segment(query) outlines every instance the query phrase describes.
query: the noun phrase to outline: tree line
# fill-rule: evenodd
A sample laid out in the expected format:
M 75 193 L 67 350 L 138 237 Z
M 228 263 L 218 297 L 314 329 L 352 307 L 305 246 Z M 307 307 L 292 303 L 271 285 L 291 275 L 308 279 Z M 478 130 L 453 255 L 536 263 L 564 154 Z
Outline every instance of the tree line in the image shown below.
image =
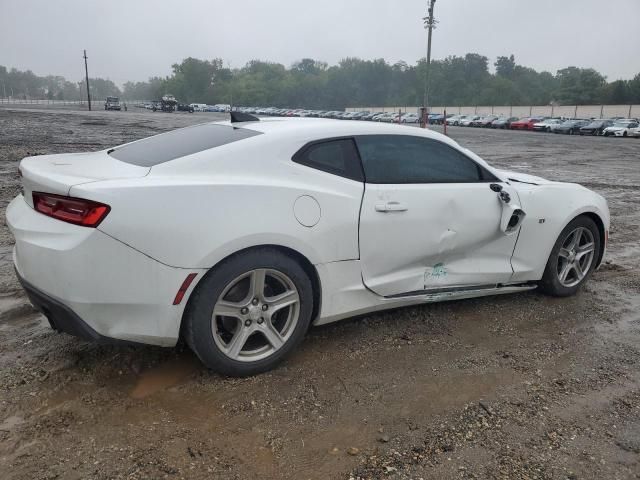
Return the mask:
M 97 78 L 89 79 L 92 97 L 100 99 L 112 94 L 131 100 L 154 100 L 170 92 L 182 103 L 195 103 L 335 109 L 362 106 L 418 106 L 423 102 L 426 61 L 422 59 L 412 66 L 402 61 L 391 64 L 383 59 L 365 60 L 358 58 L 346 58 L 334 65 L 308 58 L 295 63 L 288 68 L 279 63 L 254 60 L 239 68 L 232 69 L 220 59 L 204 60 L 189 57 L 172 66 L 172 73 L 165 77 L 153 77 L 143 82 L 126 82 L 121 89 L 108 79 Z M 488 57 L 475 53 L 469 53 L 464 56 L 452 56 L 431 62 L 429 101 L 430 105 L 453 106 L 486 105 L 505 106 L 513 105 L 640 104 L 640 73 L 630 80 L 607 81 L 606 77 L 592 68 L 566 67 L 553 74 L 517 64 L 514 55 L 498 57 L 494 63 L 494 73 L 490 71 Z M 87 95 L 84 81 L 71 82 L 60 76 L 39 77 L 30 71 L 24 72 L 0 66 L 0 94 L 18 97 L 60 99 L 80 99 Z
M 86 99 L 86 86 L 84 80 L 72 82 L 61 76 L 38 76 L 29 70 L 21 71 L 14 68 L 10 70 L 0 64 L 0 96 L 24 99 L 76 100 Z M 112 95 L 118 96 L 122 93 L 116 84 L 110 80 L 99 78 L 90 78 L 90 85 L 92 96 L 100 98 Z

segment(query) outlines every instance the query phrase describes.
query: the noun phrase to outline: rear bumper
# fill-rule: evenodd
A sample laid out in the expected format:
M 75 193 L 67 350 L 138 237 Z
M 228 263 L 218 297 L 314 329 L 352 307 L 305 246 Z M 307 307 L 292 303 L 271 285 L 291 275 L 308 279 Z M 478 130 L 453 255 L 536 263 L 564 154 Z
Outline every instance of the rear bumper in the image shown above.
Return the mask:
M 193 282 L 180 305 L 172 305 L 174 297 L 188 273 L 201 273 L 197 270 L 188 270 L 167 266 L 141 253 L 98 230 L 69 224 L 38 213 L 25 202 L 23 196 L 17 196 L 6 209 L 7 224 L 15 237 L 14 262 L 17 273 L 34 305 L 46 314 L 55 328 L 90 340 L 103 341 L 109 339 L 171 347 L 177 342 L 182 316 L 187 299 L 197 282 Z
M 134 344 L 138 343 L 103 336 L 97 332 L 71 309 L 62 303 L 49 296 L 29 283 L 16 273 L 19 280 L 29 299 L 33 306 L 47 318 L 52 328 L 57 331 L 62 332 L 93 342 L 103 344 Z

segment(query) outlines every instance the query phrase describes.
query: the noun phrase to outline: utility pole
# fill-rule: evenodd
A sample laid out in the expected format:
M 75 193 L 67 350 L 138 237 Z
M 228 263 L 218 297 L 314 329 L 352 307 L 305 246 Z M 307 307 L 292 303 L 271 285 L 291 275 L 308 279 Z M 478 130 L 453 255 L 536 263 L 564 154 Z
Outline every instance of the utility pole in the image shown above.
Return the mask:
M 424 119 L 423 117 L 424 128 L 428 128 L 429 102 L 429 75 L 431 56 L 431 50 L 432 32 L 437 22 L 434 17 L 434 8 L 436 0 L 428 0 L 428 16 L 423 18 L 425 28 L 428 32 L 427 41 L 427 53 L 425 74 L 424 95 L 423 101 L 424 111 Z
M 227 61 L 229 72 L 231 77 L 230 88 L 230 112 L 234 111 L 233 110 L 233 91 L 234 87 L 233 76 L 233 72 L 231 66 L 231 61 Z
M 91 110 L 91 99 L 89 85 L 89 80 L 87 63 L 87 59 L 86 50 L 84 50 L 84 57 L 83 55 L 85 65 L 86 85 L 87 90 L 88 108 L 90 112 Z

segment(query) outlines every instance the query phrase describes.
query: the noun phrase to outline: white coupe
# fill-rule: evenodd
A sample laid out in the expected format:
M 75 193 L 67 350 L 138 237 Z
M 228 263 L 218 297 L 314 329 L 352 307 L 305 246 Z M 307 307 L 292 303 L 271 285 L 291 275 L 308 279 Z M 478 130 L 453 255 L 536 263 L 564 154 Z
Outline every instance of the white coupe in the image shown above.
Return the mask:
M 639 127 L 638 121 L 634 119 L 624 119 L 620 120 L 616 120 L 612 126 L 608 127 L 603 130 L 603 136 L 611 136 L 622 137 L 633 136 L 633 130 Z
M 20 163 L 24 191 L 6 209 L 7 222 L 15 238 L 14 263 L 18 275 L 33 304 L 45 314 L 54 329 L 99 342 L 129 342 L 173 346 L 182 337 L 207 366 L 227 375 L 249 375 L 271 369 L 299 344 L 310 327 L 365 313 L 421 303 L 538 289 L 550 295 L 572 295 L 603 260 L 609 228 L 609 212 L 605 199 L 584 187 L 496 169 L 449 138 L 428 130 L 397 125 L 317 119 L 258 119 L 234 111 L 232 122 L 208 123 L 169 132 L 99 152 L 28 157 Z

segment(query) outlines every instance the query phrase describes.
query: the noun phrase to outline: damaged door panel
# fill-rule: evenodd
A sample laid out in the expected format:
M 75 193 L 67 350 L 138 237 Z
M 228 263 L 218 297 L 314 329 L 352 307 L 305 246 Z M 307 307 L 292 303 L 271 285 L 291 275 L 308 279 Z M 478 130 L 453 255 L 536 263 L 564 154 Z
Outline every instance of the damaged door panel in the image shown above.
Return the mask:
M 365 171 L 366 181 L 360 220 L 360 251 L 363 281 L 368 288 L 382 296 L 402 295 L 407 293 L 459 287 L 508 283 L 512 277 L 511 258 L 518 236 L 514 235 L 524 217 L 517 192 L 508 184 L 485 172 L 464 154 L 448 146 L 432 145 L 437 142 L 411 139 L 405 144 L 400 135 L 390 139 L 357 140 Z M 380 208 L 389 205 L 403 208 Z
M 486 184 L 443 184 L 439 185 L 367 185 L 362 206 L 360 226 L 360 248 L 363 279 L 368 288 L 381 295 L 388 296 L 436 288 L 505 283 L 509 281 L 512 273 L 510 259 L 518 236 L 502 229 L 503 218 L 511 218 L 511 206 L 503 207 L 502 203 Z M 376 210 L 375 205 L 384 201 L 395 201 L 406 205 L 405 211 L 382 213 Z

